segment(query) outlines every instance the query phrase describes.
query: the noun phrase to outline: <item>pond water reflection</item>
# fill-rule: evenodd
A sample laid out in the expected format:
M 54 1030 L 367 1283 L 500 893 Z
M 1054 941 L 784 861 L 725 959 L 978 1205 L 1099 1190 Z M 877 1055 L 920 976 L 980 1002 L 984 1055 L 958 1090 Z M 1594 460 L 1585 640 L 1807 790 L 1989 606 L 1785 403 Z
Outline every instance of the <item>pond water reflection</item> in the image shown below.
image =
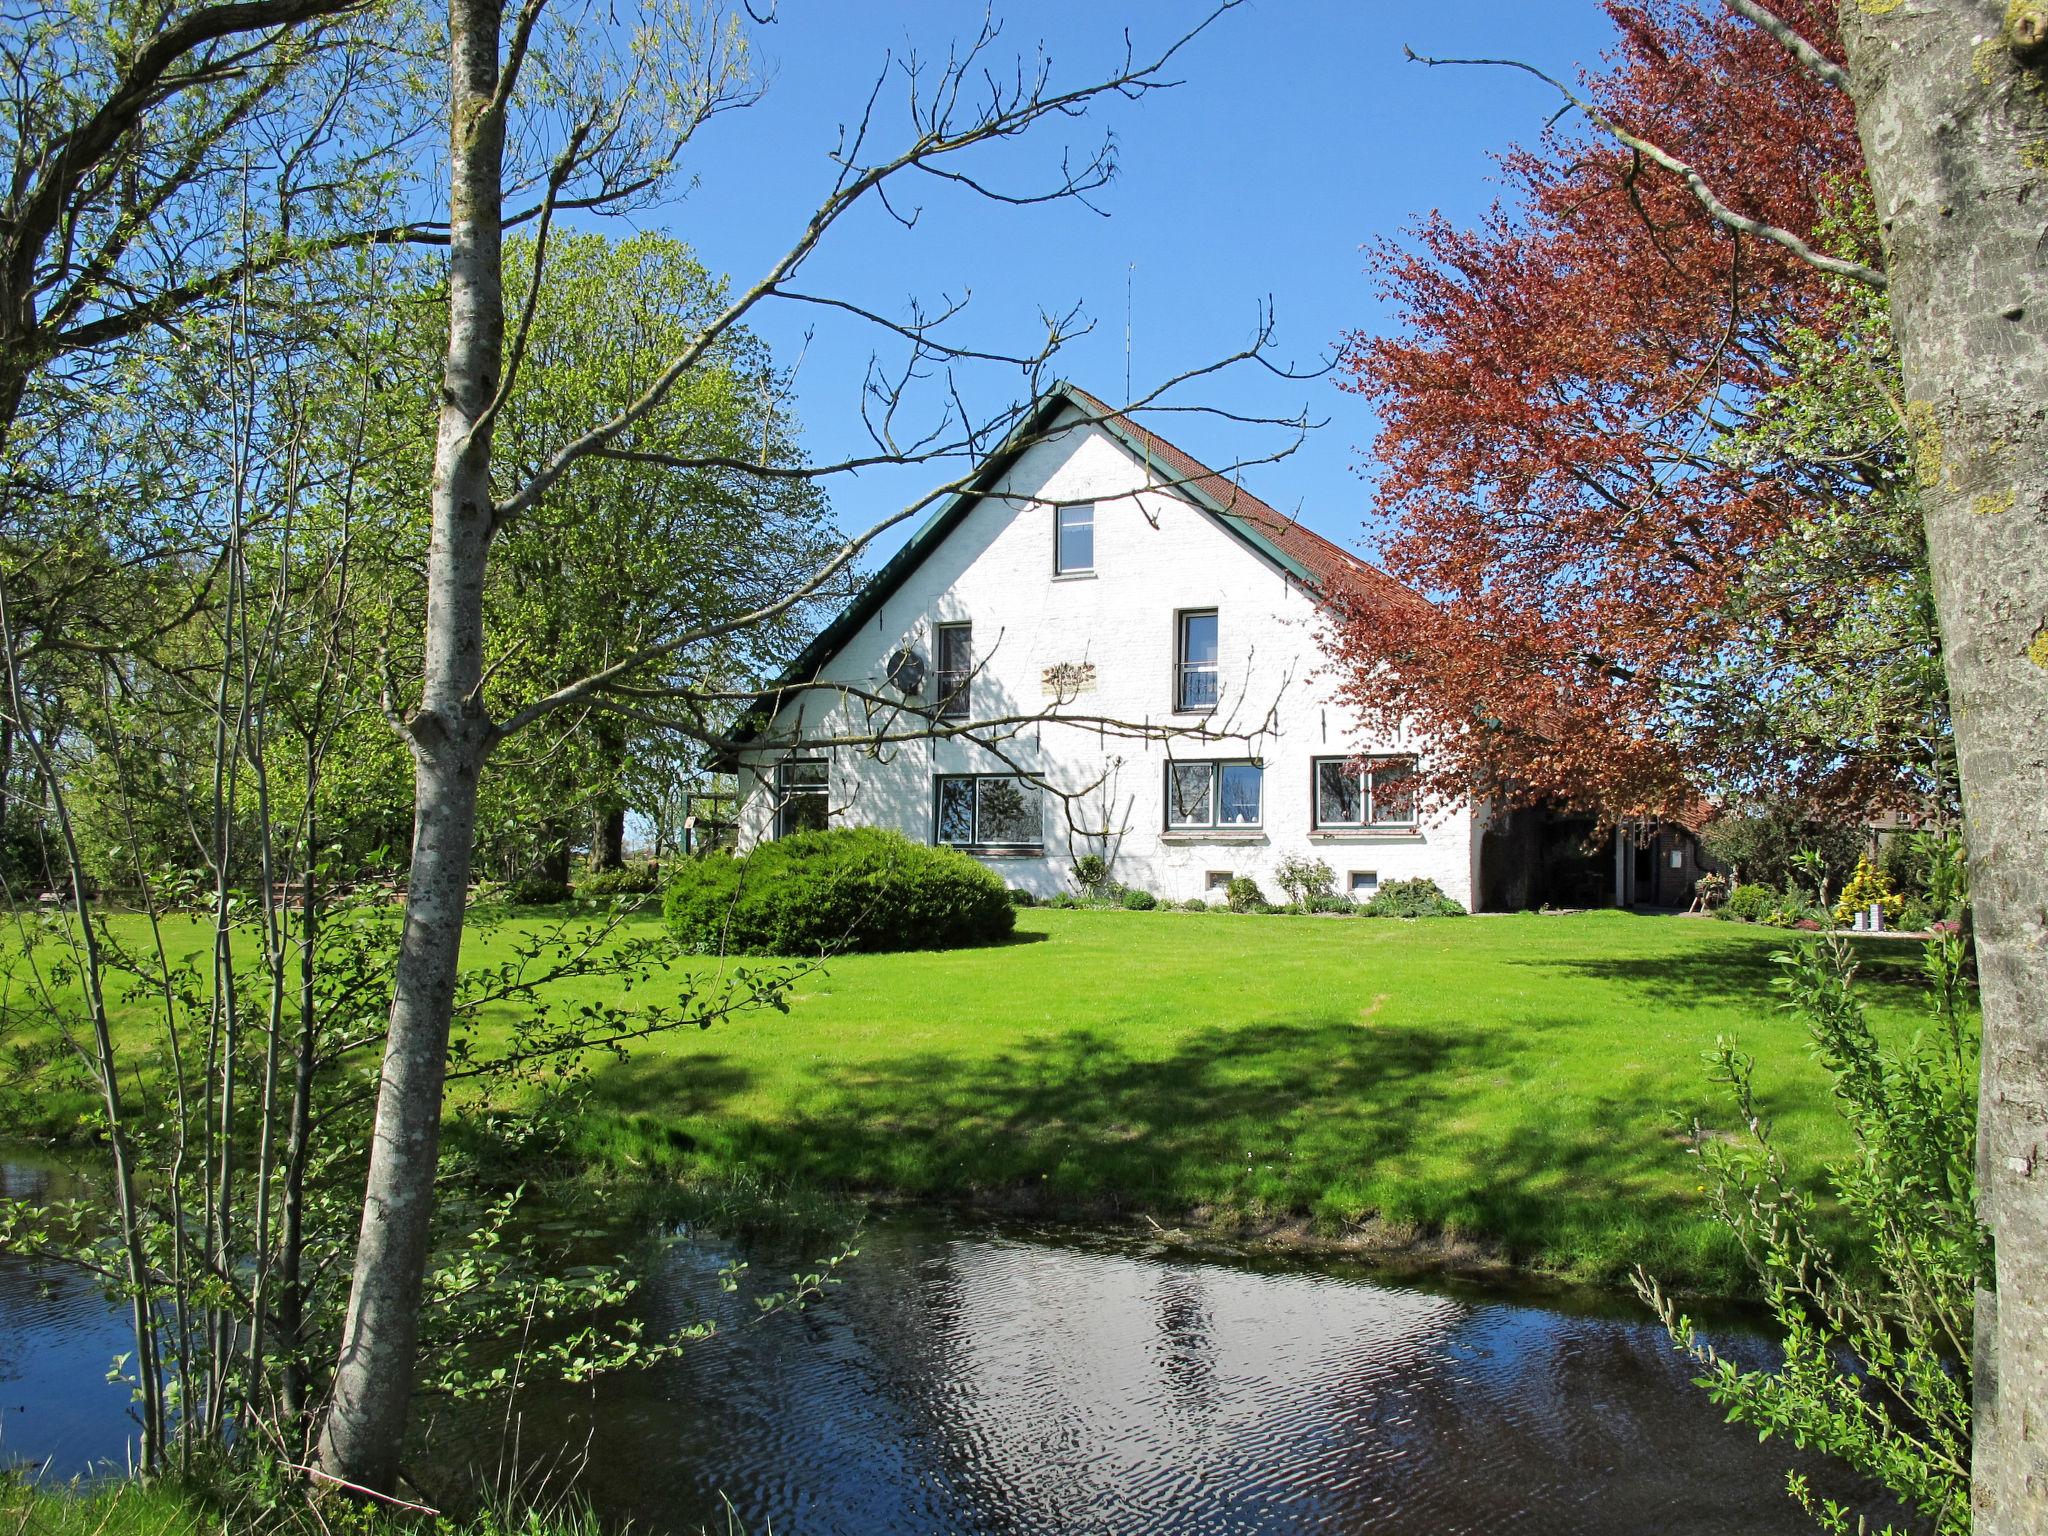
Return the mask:
M 726 1498 L 744 1530 L 756 1532 L 1138 1532 L 1641 1533 L 1766 1536 L 1811 1530 L 1782 1489 L 1789 1452 L 1721 1421 L 1656 1327 L 1631 1308 L 1576 1309 L 1483 1293 L 1392 1284 L 1333 1263 L 1256 1263 L 1198 1257 L 1115 1238 L 895 1217 L 870 1228 L 843 1284 L 810 1309 L 751 1321 L 752 1298 L 813 1254 L 757 1252 L 741 1295 L 720 1294 L 717 1273 L 740 1254 L 716 1237 L 686 1236 L 667 1246 L 638 1302 L 653 1328 L 715 1315 L 723 1331 L 670 1363 L 579 1387 L 527 1387 L 515 1413 L 430 1411 L 434 1449 L 419 1469 L 450 1492 L 507 1456 L 508 1426 L 527 1468 L 572 1467 L 603 1514 L 649 1532 L 726 1531 Z M 104 1380 L 109 1359 L 128 1347 L 120 1316 L 89 1283 L 0 1258 L 0 1458 L 66 1476 L 125 1459 L 127 1391 Z M 1715 1337 L 1740 1359 L 1768 1359 L 1763 1339 L 1724 1326 Z M 0 1194 L 41 1196 L 48 1175 L 15 1167 Z M 1855 1493 L 1837 1472 L 1805 1462 L 1820 1488 Z

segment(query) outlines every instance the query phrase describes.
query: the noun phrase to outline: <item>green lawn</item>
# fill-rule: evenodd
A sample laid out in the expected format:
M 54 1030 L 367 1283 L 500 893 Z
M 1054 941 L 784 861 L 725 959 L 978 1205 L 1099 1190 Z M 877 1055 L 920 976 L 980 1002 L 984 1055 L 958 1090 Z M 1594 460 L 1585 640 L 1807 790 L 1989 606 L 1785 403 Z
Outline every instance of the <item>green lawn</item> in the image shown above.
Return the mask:
M 1758 1057 L 1762 1094 L 1787 1150 L 1807 1168 L 1845 1148 L 1799 1024 L 1776 1009 L 1771 958 L 1785 934 L 1733 924 L 1609 913 L 1399 921 L 1036 909 L 1019 913 L 1017 942 L 984 950 L 840 958 L 800 985 L 787 1015 L 765 1010 L 644 1043 L 629 1060 L 601 1065 L 579 1151 L 600 1166 L 715 1182 L 731 1178 L 1092 1212 L 1140 1209 L 1167 1223 L 1311 1224 L 1329 1234 L 1377 1216 L 1377 1227 L 1476 1239 L 1529 1266 L 1611 1282 L 1639 1260 L 1678 1283 L 1723 1290 L 1740 1284 L 1738 1255 L 1710 1217 L 1671 1112 L 1730 1122 L 1699 1061 L 1722 1033 Z M 1921 1015 L 1910 946 L 1871 946 L 1865 991 L 1884 1030 L 1908 1031 Z M 480 922 L 466 950 L 475 965 L 505 958 L 534 918 Z M 652 1002 L 708 961 L 690 961 L 643 994 Z
M 1758 1057 L 1765 1100 L 1789 1152 L 1814 1162 L 1845 1147 L 1798 1023 L 1777 1010 L 1770 956 L 1785 935 L 1731 924 L 1606 913 L 1399 922 L 1033 909 L 1020 914 L 1018 943 L 982 951 L 841 958 L 799 992 L 788 1015 L 758 1014 L 669 1040 L 601 1073 L 588 1151 L 607 1160 L 938 1197 L 1008 1201 L 1041 1193 L 1054 1209 L 1138 1208 L 1168 1221 L 1309 1219 L 1326 1232 L 1366 1219 L 1503 1243 L 1519 1263 L 1611 1281 L 1640 1259 L 1683 1283 L 1730 1288 L 1741 1275 L 1732 1243 L 1710 1219 L 1671 1112 L 1731 1118 L 1705 1081 L 1700 1056 L 1724 1033 Z M 1884 1028 L 1911 1029 L 1919 1011 L 1910 951 L 1893 948 L 1866 971 Z

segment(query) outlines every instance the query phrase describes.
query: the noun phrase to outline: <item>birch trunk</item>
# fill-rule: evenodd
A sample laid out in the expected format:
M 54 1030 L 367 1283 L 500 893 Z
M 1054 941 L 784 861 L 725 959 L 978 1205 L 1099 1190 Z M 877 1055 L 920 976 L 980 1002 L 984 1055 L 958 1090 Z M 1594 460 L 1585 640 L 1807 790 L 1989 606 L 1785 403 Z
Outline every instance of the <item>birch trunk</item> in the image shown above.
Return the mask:
M 1981 1208 L 1996 1240 L 1996 1294 L 1980 1296 L 1977 1323 L 1973 1508 L 1978 1536 L 2048 1531 L 2048 295 L 2042 280 L 2048 265 L 2048 10 L 2034 0 L 1842 0 L 1842 29 L 1866 156 L 1884 234 L 1954 712 L 1972 878 L 1984 1013 L 1979 1162 Z
M 396 1481 L 416 1363 L 417 1325 L 429 1249 L 446 1051 L 473 850 L 478 779 L 492 737 L 482 701 L 483 583 L 492 530 L 489 406 L 499 381 L 504 336 L 501 264 L 503 105 L 497 100 L 501 14 L 496 0 L 451 0 L 450 324 L 432 490 L 424 676 L 420 708 L 409 723 L 416 774 L 415 829 L 406 909 L 379 1091 L 361 1232 L 333 1390 L 318 1455 L 328 1475 L 386 1493 Z

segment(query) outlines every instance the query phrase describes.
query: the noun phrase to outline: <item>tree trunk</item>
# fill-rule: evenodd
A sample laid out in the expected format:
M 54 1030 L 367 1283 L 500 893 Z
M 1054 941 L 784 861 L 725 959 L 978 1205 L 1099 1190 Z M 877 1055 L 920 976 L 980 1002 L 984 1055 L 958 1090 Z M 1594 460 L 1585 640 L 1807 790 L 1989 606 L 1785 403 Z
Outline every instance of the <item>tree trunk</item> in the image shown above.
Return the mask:
M 2040 0 L 2012 0 L 2003 29 L 2000 5 L 1973 0 L 1843 0 L 1841 29 L 1885 243 L 1954 713 L 1984 1010 L 1979 1162 L 1981 1208 L 1996 1240 L 1996 1293 L 1978 1298 L 1973 1506 L 1978 1536 L 2048 1531 L 2048 291 L 2048 95 L 2037 28 L 2048 20 Z
M 489 478 L 491 434 L 487 411 L 499 381 L 504 335 L 501 260 L 503 107 L 494 101 L 500 74 L 500 9 L 495 0 L 451 0 L 450 326 L 434 469 L 422 699 L 409 725 L 416 770 L 414 841 L 405 916 L 380 1084 L 362 1225 L 332 1396 L 319 1447 L 320 1466 L 331 1476 L 387 1493 L 396 1481 L 416 1363 L 417 1324 L 429 1247 L 447 1045 L 474 843 L 478 781 L 492 733 L 482 702 L 483 584 L 493 525 Z
M 626 808 L 622 802 L 608 795 L 598 805 L 594 821 L 590 863 L 594 870 L 617 870 L 624 866 L 624 839 Z

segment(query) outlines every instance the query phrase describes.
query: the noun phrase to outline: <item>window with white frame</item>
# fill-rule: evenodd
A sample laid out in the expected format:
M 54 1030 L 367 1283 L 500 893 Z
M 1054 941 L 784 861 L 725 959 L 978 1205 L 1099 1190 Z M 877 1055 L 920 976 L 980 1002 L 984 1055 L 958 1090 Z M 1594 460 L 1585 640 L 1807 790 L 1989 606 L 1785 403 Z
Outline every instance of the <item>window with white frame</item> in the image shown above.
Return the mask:
M 1174 685 L 1174 705 L 1176 712 L 1188 713 L 1212 712 L 1218 704 L 1219 615 L 1213 610 L 1180 612 L 1176 618 L 1176 661 Z
M 1411 828 L 1418 822 L 1415 786 L 1416 760 L 1411 756 L 1314 759 L 1313 827 L 1317 830 Z
M 780 838 L 799 831 L 825 829 L 829 819 L 829 764 L 825 758 L 787 758 L 775 768 L 775 837 Z
M 1227 892 L 1229 886 L 1235 877 L 1232 870 L 1210 870 L 1205 872 L 1205 891 L 1213 893 L 1218 892 Z
M 1093 572 L 1095 566 L 1094 553 L 1095 508 L 1093 503 L 1058 507 L 1056 514 L 1056 574 L 1067 575 Z
M 1263 766 L 1255 761 L 1176 761 L 1166 765 L 1166 826 L 1168 830 L 1221 830 L 1258 828 L 1262 823 Z
M 946 775 L 935 780 L 935 842 L 952 846 L 1014 849 L 1042 847 L 1042 795 L 1037 785 L 1015 775 Z
M 1371 899 L 1377 893 L 1379 886 L 1379 878 L 1376 871 L 1366 870 L 1349 871 L 1347 878 L 1347 886 L 1350 896 L 1355 900 L 1362 901 Z

